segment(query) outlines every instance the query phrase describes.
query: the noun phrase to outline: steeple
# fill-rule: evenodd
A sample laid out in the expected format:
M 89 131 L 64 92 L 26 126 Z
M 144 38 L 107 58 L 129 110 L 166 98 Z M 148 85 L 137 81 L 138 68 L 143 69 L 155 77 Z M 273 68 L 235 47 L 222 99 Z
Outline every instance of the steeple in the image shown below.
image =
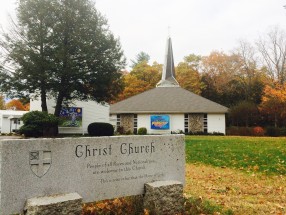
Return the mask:
M 179 87 L 179 85 L 176 79 L 175 78 L 175 71 L 173 55 L 172 44 L 171 39 L 172 38 L 168 37 L 166 50 L 164 67 L 163 68 L 162 78 L 161 79 L 156 86 L 159 87 Z

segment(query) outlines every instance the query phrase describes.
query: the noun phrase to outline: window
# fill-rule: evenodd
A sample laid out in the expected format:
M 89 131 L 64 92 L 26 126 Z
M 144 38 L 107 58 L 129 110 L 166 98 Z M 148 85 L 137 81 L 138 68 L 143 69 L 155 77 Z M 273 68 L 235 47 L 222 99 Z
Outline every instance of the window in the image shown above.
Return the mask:
M 204 134 L 205 133 L 209 132 L 208 131 L 208 125 L 207 118 L 207 114 L 204 114 L 203 123 Z
M 187 133 L 189 132 L 189 115 L 188 114 L 184 114 L 184 132 Z
M 138 118 L 137 114 L 134 114 L 134 134 L 137 134 L 138 124 Z
M 20 124 L 20 119 L 14 119 L 13 122 L 14 120 L 14 124 Z
M 120 118 L 121 120 L 120 114 L 117 114 L 117 119 L 116 124 L 117 128 L 120 127 L 120 123 L 121 125 L 120 121 L 121 121 Z

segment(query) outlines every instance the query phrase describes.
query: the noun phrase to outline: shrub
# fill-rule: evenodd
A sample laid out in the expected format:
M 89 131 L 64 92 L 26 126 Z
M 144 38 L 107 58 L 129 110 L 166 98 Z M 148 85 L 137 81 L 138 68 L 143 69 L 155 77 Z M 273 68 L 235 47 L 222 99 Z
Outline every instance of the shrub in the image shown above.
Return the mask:
M 224 136 L 226 134 L 219 132 L 213 132 L 209 135 L 220 136 Z
M 198 131 L 194 132 L 193 131 L 189 131 L 189 133 L 187 134 L 192 135 L 208 135 L 208 134 L 202 131 Z
M 22 120 L 24 124 L 19 130 L 20 134 L 24 134 L 26 138 L 27 137 L 40 137 L 44 135 L 51 136 L 56 136 L 58 133 L 58 125 L 59 121 L 58 117 L 55 116 L 46 112 L 36 111 L 31 111 L 31 112 L 24 114 L 21 119 Z
M 137 135 L 146 135 L 147 133 L 147 129 L 145 127 L 141 127 L 142 128 L 139 128 L 137 133 L 139 134 Z
M 178 129 L 174 131 L 171 131 L 171 134 L 184 134 L 184 132 L 182 130 Z
M 259 126 L 257 126 L 253 128 L 252 131 L 253 136 L 264 136 L 265 134 L 265 132 L 263 128 Z
M 132 135 L 134 133 L 130 130 L 126 131 L 123 133 L 126 135 Z
M 233 126 L 227 129 L 227 135 L 240 136 L 251 136 L 253 132 L 252 133 L 252 128 L 248 127 L 237 127 Z
M 112 125 L 108 123 L 99 122 L 95 122 L 88 125 L 88 134 L 91 136 L 113 136 L 114 134 L 114 129 Z
M 267 127 L 266 130 L 266 134 L 269 136 L 274 137 L 278 137 L 280 134 L 280 129 L 272 126 L 271 127 Z
M 239 130 L 240 136 L 251 136 L 252 134 L 252 128 L 248 127 L 241 127 Z
M 280 136 L 286 136 L 286 127 L 282 127 L 281 129 L 280 127 Z
M 123 133 L 124 135 L 124 130 L 123 126 L 118 126 L 116 130 L 116 132 L 122 135 Z
M 239 136 L 240 135 L 239 132 L 239 127 L 232 126 L 226 129 L 226 134 L 232 136 Z

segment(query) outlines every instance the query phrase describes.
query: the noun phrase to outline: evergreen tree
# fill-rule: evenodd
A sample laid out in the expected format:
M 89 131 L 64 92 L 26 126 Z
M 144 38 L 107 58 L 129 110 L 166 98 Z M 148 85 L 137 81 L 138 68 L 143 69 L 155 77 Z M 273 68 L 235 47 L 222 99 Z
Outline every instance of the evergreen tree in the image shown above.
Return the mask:
M 89 99 L 99 101 L 108 101 L 112 96 L 111 90 L 114 89 L 113 83 L 118 83 L 121 76 L 120 70 L 125 63 L 123 53 L 118 39 L 109 31 L 107 21 L 96 9 L 91 0 L 20 0 L 17 12 L 18 23 L 15 24 L 14 34 L 6 34 L 5 39 L 2 43 L 2 47 L 6 48 L 9 59 L 15 64 L 15 70 L 1 73 L 2 88 L 13 93 L 14 95 L 18 92 L 25 93 L 33 93 L 37 96 L 41 95 L 42 105 L 42 110 L 46 112 L 46 96 L 49 94 L 56 98 L 55 116 L 58 116 L 63 104 L 75 100 L 85 100 Z

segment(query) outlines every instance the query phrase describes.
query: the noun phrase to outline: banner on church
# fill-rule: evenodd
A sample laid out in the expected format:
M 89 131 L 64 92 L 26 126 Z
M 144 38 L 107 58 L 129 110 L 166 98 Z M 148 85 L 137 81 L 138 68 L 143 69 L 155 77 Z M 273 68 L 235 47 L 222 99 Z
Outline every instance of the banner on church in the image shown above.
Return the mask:
M 152 115 L 151 118 L 151 129 L 164 130 L 166 130 L 170 128 L 170 119 L 169 115 Z
M 67 108 L 63 108 L 61 109 L 59 117 L 60 117 L 60 122 L 59 127 L 82 127 L 82 108 L 80 107 L 69 107 Z

